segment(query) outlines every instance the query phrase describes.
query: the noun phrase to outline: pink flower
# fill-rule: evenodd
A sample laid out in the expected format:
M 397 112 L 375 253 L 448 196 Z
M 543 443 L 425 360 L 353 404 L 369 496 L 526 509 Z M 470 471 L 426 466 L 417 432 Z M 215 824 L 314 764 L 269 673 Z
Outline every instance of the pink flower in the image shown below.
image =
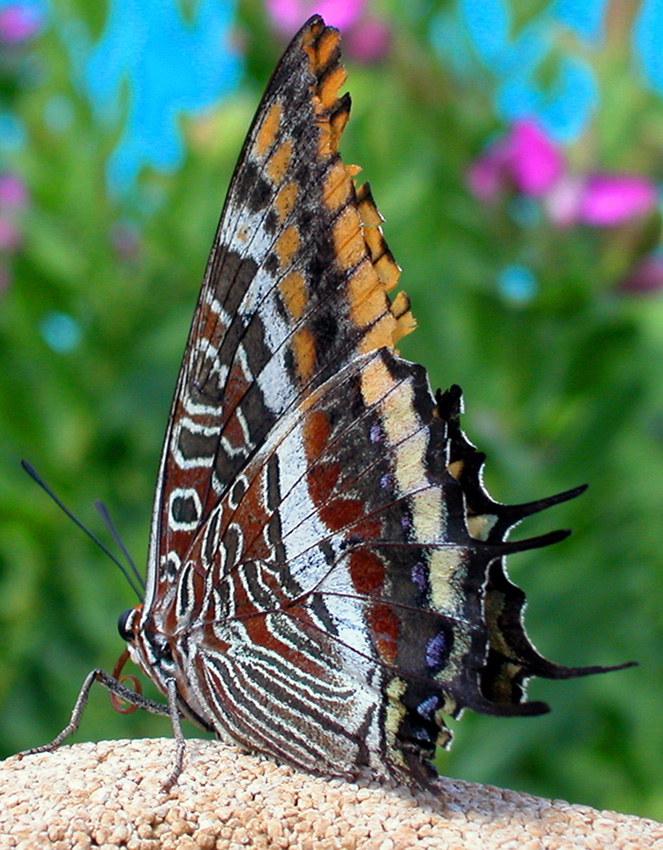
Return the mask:
M 28 3 L 17 2 L 0 8 L 0 42 L 7 44 L 20 44 L 34 37 L 42 26 L 42 16 L 40 10 L 35 6 Z
M 267 12 L 276 29 L 287 37 L 291 37 L 312 14 L 316 13 L 322 16 L 326 23 L 342 30 L 348 29 L 356 24 L 364 10 L 368 0 L 266 0 Z
M 508 175 L 507 167 L 508 157 L 506 145 L 497 142 L 472 163 L 467 172 L 467 183 L 473 194 L 480 200 L 491 202 L 497 200 L 504 190 Z
M 521 121 L 515 123 L 507 135 L 495 143 L 469 167 L 466 178 L 471 191 L 482 201 L 496 201 L 510 186 L 522 194 L 540 199 L 549 218 L 555 225 L 563 227 L 580 224 L 602 227 L 615 226 L 652 211 L 657 201 L 657 192 L 651 181 L 639 176 L 593 173 L 578 175 L 570 173 L 559 149 L 534 121 Z
M 536 123 L 530 120 L 516 121 L 507 135 L 495 143 L 469 167 L 467 178 L 470 188 L 478 198 L 488 201 L 495 200 L 510 184 L 522 193 L 536 197 L 543 195 L 562 175 L 564 164 L 563 158 L 557 147 Z
M 536 197 L 543 195 L 561 176 L 564 166 L 564 160 L 558 148 L 534 121 L 517 121 L 513 126 L 509 139 L 508 163 L 515 185 L 522 193 Z
M 657 203 L 657 192 L 649 180 L 638 176 L 599 174 L 593 174 L 588 177 L 585 183 L 578 207 L 578 220 L 586 224 L 606 227 L 621 224 L 633 218 L 641 216 L 651 211 Z
M 387 54 L 391 45 L 391 32 L 385 21 L 365 15 L 370 0 L 266 0 L 266 11 L 275 29 L 284 37 L 290 38 L 313 13 L 321 14 L 326 24 L 340 28 L 343 37 L 345 53 L 356 61 L 366 63 L 377 61 Z
M 366 18 L 358 25 L 349 29 L 345 38 L 344 49 L 354 60 L 363 64 L 371 64 L 380 60 L 390 53 L 392 37 L 391 30 L 385 22 L 377 18 Z
M 616 174 L 591 174 L 583 177 L 565 175 L 550 191 L 544 199 L 544 205 L 551 221 L 558 226 L 570 226 L 578 223 L 598 227 L 607 227 L 616 226 L 646 214 L 654 208 L 657 202 L 657 193 L 653 184 L 644 177 Z
M 22 179 L 15 174 L 8 172 L 0 174 L 0 209 L 14 209 L 18 210 L 23 209 L 27 206 L 28 200 L 28 194 L 27 189 Z

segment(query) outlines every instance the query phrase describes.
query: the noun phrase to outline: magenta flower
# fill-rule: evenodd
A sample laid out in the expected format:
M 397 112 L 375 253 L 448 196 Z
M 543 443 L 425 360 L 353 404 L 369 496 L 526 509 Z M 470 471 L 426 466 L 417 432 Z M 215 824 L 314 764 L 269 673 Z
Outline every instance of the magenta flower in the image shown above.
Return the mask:
M 589 176 L 585 182 L 578 207 L 578 220 L 583 223 L 598 226 L 614 226 L 643 215 L 651 211 L 657 203 L 657 193 L 653 185 L 646 179 L 638 176 L 601 174 L 594 174 Z
M 348 29 L 356 24 L 364 10 L 368 0 L 316 0 L 272 0 L 266 0 L 267 12 L 275 28 L 288 38 L 292 36 L 313 13 L 321 14 L 327 24 L 337 27 L 342 30 Z
M 365 18 L 357 25 L 349 29 L 345 37 L 344 48 L 348 55 L 358 62 L 364 64 L 372 64 L 382 59 L 390 52 L 392 39 L 391 30 L 385 21 L 375 18 Z
M 638 176 L 592 173 L 585 175 L 575 175 L 569 172 L 560 150 L 538 125 L 532 121 L 521 121 L 515 123 L 507 135 L 495 143 L 469 167 L 467 175 L 468 186 L 480 200 L 494 202 L 510 188 L 524 195 L 540 199 L 550 220 L 559 227 L 583 224 L 599 227 L 615 226 L 650 212 L 657 202 L 657 193 L 653 184 L 645 178 Z
M 29 3 L 16 2 L 0 8 L 0 42 L 12 45 L 20 44 L 34 37 L 42 26 L 43 20 L 41 12 L 36 6 Z
M 4 209 L 7 210 L 11 209 L 20 210 L 26 208 L 28 201 L 28 193 L 24 181 L 15 174 L 8 172 L 0 173 L 0 210 Z
M 508 165 L 517 189 L 524 194 L 539 197 L 549 190 L 561 176 L 564 168 L 564 160 L 558 148 L 534 121 L 520 121 L 515 123 L 509 136 Z
M 266 10 L 273 26 L 283 37 L 290 38 L 305 21 L 314 13 L 320 14 L 328 25 L 336 26 L 341 30 L 344 40 L 344 52 L 355 61 L 366 63 L 377 61 L 387 54 L 391 45 L 391 31 L 385 22 L 377 18 L 365 15 L 370 0 L 265 0 Z
M 599 227 L 609 227 L 619 225 L 648 213 L 655 207 L 658 198 L 656 189 L 650 181 L 643 177 L 618 174 L 597 174 L 589 174 L 585 178 L 566 176 L 555 185 L 544 199 L 544 205 L 551 221 L 559 226 L 582 224 Z
M 483 200 L 495 201 L 509 185 L 513 185 L 519 192 L 536 197 L 543 195 L 561 176 L 564 166 L 563 158 L 558 148 L 536 123 L 530 120 L 516 121 L 509 133 L 495 143 L 471 165 L 467 175 L 470 188 L 476 196 Z

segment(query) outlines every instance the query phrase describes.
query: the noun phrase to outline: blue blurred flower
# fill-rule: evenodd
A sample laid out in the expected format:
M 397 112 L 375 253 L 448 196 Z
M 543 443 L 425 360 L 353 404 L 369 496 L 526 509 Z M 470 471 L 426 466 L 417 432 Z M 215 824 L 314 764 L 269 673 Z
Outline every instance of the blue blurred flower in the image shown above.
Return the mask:
M 54 311 L 47 314 L 40 324 L 40 330 L 44 340 L 50 348 L 59 353 L 67 353 L 75 349 L 80 343 L 82 336 L 81 328 L 77 321 L 67 314 Z
M 21 148 L 25 144 L 26 138 L 26 133 L 24 125 L 19 120 L 16 115 L 8 111 L 0 111 L 0 150 L 10 151 L 14 151 Z
M 639 52 L 643 70 L 651 83 L 659 92 L 663 92 L 663 51 L 660 47 L 663 43 L 663 4 L 658 0 L 644 0 L 634 32 L 634 43 Z
M 513 22 L 512 4 L 504 0 L 458 0 L 453 40 L 450 36 L 449 8 L 445 8 L 432 22 L 431 34 L 436 50 L 446 58 L 451 54 L 454 67 L 468 67 L 473 59 L 456 43 L 458 30 L 465 29 L 475 57 L 494 74 L 497 84 L 495 102 L 497 114 L 506 121 L 511 122 L 533 117 L 556 141 L 567 141 L 576 137 L 587 125 L 598 102 L 598 88 L 592 68 L 582 56 L 566 54 L 558 60 L 556 77 L 545 86 L 541 81 L 540 68 L 557 46 L 556 34 L 561 30 L 559 24 L 575 31 L 580 39 L 596 38 L 607 0 L 554 0 L 541 6 L 517 32 Z
M 538 292 L 539 286 L 537 279 L 530 269 L 522 265 L 514 264 L 504 268 L 498 277 L 498 289 L 505 298 L 515 304 L 523 306 L 532 301 Z
M 200 0 L 189 20 L 184 18 L 179 4 L 152 0 L 111 0 L 106 28 L 101 40 L 93 49 L 86 68 L 86 79 L 90 94 L 97 107 L 111 123 L 126 120 L 122 137 L 109 162 L 108 175 L 111 188 L 128 189 L 144 164 L 159 169 L 172 169 L 181 162 L 182 148 L 178 119 L 182 113 L 199 111 L 213 103 L 234 88 L 238 80 L 241 66 L 240 60 L 230 45 L 229 31 L 236 3 Z

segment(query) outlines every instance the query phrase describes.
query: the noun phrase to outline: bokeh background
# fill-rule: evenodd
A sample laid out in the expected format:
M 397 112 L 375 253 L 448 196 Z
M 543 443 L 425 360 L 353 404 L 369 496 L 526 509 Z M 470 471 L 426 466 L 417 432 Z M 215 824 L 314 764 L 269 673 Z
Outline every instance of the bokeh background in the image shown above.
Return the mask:
M 400 345 L 403 354 L 428 366 L 434 387 L 459 382 L 465 391 L 467 433 L 488 456 L 486 483 L 496 499 L 522 502 L 588 482 L 586 495 L 527 522 L 522 535 L 571 526 L 575 534 L 561 545 L 511 558 L 510 573 L 529 595 L 528 632 L 544 654 L 569 665 L 640 661 L 635 669 L 580 681 L 532 683 L 530 696 L 551 702 L 552 714 L 516 721 L 467 715 L 455 725 L 455 747 L 438 760 L 442 773 L 663 819 L 663 591 L 663 257 L 660 252 L 660 188 L 663 166 L 663 2 L 656 0 L 404 0 L 366 1 L 84 0 L 0 3 L 0 750 L 3 755 L 50 740 L 67 720 L 81 681 L 95 665 L 110 670 L 123 647 L 116 630 L 117 615 L 136 601 L 118 569 L 70 523 L 20 468 L 20 458 L 29 459 L 73 510 L 108 541 L 92 501 L 103 499 L 137 563 L 144 564 L 158 454 L 187 330 L 226 187 L 259 96 L 286 40 L 314 9 L 342 27 L 354 112 L 342 145 L 345 161 L 360 163 L 373 189 L 420 328 Z M 170 734 L 168 721 L 144 715 L 119 716 L 102 690 L 93 694 L 77 740 Z

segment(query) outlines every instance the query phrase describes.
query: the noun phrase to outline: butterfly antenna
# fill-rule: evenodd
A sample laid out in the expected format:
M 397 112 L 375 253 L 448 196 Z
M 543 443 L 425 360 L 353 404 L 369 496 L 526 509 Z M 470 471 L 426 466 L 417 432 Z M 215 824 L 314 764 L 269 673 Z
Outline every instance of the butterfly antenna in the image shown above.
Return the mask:
M 22 459 L 21 464 L 23 468 L 30 476 L 47 494 L 64 513 L 117 565 L 140 600 L 142 600 L 143 596 L 133 579 L 124 566 L 96 536 L 69 510 L 31 465 L 26 461 Z
M 97 510 L 118 547 L 119 547 L 139 586 L 144 590 L 144 581 L 137 568 L 133 559 L 124 544 L 116 528 L 104 503 L 97 499 L 94 504 Z

